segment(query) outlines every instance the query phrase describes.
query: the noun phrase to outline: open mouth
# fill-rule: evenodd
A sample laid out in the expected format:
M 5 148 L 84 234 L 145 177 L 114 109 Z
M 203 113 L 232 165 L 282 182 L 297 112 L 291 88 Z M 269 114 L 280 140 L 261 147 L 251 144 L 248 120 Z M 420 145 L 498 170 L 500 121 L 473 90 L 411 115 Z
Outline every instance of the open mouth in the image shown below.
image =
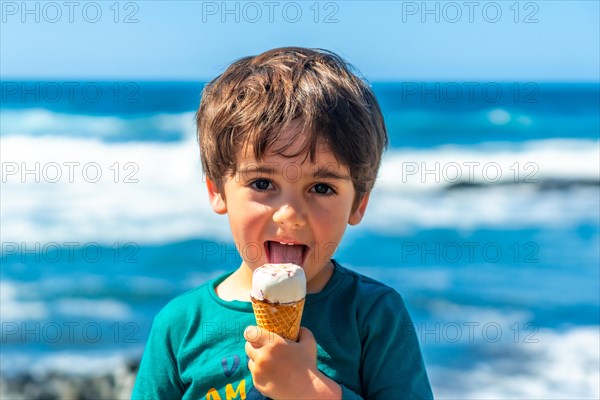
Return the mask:
M 268 263 L 292 263 L 301 266 L 303 265 L 308 251 L 308 246 L 298 243 L 286 243 L 275 241 L 267 241 L 264 245 L 267 257 Z

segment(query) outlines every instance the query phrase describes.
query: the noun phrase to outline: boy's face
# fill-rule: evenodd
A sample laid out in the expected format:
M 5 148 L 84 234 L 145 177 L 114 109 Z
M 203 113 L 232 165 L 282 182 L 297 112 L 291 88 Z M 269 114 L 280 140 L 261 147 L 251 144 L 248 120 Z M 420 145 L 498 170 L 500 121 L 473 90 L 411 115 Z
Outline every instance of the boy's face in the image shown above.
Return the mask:
M 330 259 L 337 247 L 348 224 L 358 224 L 362 219 L 368 200 L 368 194 L 361 200 L 356 210 L 351 210 L 356 193 L 347 167 L 339 164 L 327 146 L 320 145 L 317 150 L 315 162 L 311 163 L 309 158 L 302 154 L 294 158 L 285 157 L 268 151 L 260 162 L 256 161 L 251 148 L 238 156 L 238 172 L 224 180 L 220 191 L 212 181 L 207 182 L 211 204 L 216 213 L 228 214 L 233 237 L 245 265 L 253 270 L 266 263 L 278 263 L 291 262 L 302 266 L 305 271 L 309 292 L 330 270 Z M 292 125 L 285 129 L 275 148 L 292 141 L 301 132 Z M 299 143 L 293 143 L 287 152 L 293 154 L 299 151 Z

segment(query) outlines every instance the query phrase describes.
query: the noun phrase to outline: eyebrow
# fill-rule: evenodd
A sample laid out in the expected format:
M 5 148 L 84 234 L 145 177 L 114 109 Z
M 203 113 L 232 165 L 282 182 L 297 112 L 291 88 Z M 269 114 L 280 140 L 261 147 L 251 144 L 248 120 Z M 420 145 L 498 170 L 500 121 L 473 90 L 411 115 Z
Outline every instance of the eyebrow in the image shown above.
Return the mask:
M 243 167 L 238 170 L 243 174 L 258 174 L 256 175 L 265 174 L 273 174 L 275 170 L 276 169 L 272 166 L 262 165 L 260 166 L 256 165 L 258 166 Z
M 246 177 L 250 175 L 252 176 L 257 175 L 268 175 L 272 176 L 276 170 L 274 166 L 264 165 L 251 165 L 253 166 L 243 167 L 239 169 L 239 173 Z M 348 174 L 341 174 L 336 171 L 329 168 L 323 167 L 319 167 L 312 174 L 313 178 L 318 179 L 343 180 L 352 180 Z
M 341 174 L 337 172 L 327 168 L 323 168 L 321 167 L 316 170 L 313 174 L 314 179 L 315 178 L 321 179 L 344 180 L 350 180 L 350 176 L 347 174 Z

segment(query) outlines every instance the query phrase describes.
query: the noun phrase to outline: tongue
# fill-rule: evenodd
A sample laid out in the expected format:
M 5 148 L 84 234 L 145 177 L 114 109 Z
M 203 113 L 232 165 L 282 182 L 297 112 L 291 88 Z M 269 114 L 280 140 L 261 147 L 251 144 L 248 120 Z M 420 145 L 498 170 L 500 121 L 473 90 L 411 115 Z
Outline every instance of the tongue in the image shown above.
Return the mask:
M 275 242 L 269 242 L 270 258 L 270 263 L 275 263 L 279 264 L 286 263 L 292 263 L 300 266 L 302 262 L 303 246 L 301 245 L 283 245 L 279 243 Z

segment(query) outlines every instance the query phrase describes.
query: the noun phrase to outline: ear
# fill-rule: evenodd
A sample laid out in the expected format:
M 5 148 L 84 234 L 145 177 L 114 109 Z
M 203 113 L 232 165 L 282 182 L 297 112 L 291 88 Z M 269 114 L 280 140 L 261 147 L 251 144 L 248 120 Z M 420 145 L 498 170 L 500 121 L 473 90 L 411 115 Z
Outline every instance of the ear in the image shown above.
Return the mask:
M 348 222 L 351 225 L 356 225 L 360 223 L 363 217 L 366 210 L 370 195 L 370 191 L 362 197 L 358 204 L 356 208 L 350 215 Z
M 227 213 L 227 208 L 224 196 L 221 189 L 219 189 L 218 185 L 213 181 L 206 176 L 206 182 L 208 193 L 210 203 L 213 210 L 218 214 L 223 214 Z

